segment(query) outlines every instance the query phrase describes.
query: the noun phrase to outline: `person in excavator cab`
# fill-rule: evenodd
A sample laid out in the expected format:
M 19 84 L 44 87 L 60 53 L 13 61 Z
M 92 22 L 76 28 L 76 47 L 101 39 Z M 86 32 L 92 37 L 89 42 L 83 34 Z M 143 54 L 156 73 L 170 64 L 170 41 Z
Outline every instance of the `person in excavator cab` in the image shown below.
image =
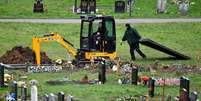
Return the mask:
M 97 31 L 94 33 L 92 37 L 93 37 L 93 45 L 94 49 L 101 51 L 102 51 L 103 47 L 103 43 L 104 37 L 106 35 L 104 35 L 106 31 L 106 27 L 105 29 L 102 22 L 99 22 Z

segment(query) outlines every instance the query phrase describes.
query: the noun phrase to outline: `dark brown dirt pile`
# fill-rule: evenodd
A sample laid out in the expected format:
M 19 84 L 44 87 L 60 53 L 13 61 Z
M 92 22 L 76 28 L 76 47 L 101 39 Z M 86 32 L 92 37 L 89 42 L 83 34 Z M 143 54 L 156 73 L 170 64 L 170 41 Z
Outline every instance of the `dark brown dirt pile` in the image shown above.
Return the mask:
M 16 46 L 14 47 L 10 50 L 6 52 L 3 56 L 0 57 L 0 63 L 9 64 L 21 64 L 30 63 L 35 64 L 35 56 L 33 50 L 28 47 Z M 50 64 L 52 61 L 46 54 L 45 52 L 41 52 L 42 64 Z

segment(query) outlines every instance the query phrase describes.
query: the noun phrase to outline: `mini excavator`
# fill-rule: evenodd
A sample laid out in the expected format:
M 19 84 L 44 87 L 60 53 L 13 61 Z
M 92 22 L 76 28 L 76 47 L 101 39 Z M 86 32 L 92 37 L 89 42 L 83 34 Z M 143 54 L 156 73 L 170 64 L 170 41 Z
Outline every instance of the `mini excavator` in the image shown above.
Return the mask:
M 111 16 L 81 16 L 81 21 L 80 40 L 80 49 L 76 49 L 73 45 L 73 44 L 68 41 L 64 38 L 58 34 L 51 33 L 42 37 L 36 37 L 32 38 L 32 48 L 35 53 L 35 57 L 36 63 L 38 65 L 42 64 L 41 63 L 40 44 L 43 42 L 57 42 L 63 46 L 71 55 L 75 57 L 76 60 L 81 61 L 92 60 L 90 59 L 107 58 L 112 59 L 116 58 L 117 53 L 116 52 L 116 36 L 115 21 L 113 17 Z

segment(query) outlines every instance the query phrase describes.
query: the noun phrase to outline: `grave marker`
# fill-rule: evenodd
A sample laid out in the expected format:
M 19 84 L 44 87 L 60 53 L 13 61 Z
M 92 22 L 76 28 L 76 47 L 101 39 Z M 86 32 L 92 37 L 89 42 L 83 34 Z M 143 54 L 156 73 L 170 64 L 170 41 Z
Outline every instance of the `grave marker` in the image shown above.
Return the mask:
M 49 97 L 48 94 L 45 94 L 44 99 L 43 101 L 49 101 Z
M 35 13 L 40 13 L 44 12 L 42 0 L 35 0 L 33 11 Z
M 190 82 L 189 79 L 183 76 L 183 77 L 180 78 L 180 98 L 182 95 L 183 89 L 185 89 L 188 97 L 189 97 L 189 91 L 190 87 L 189 89 Z
M 48 101 L 56 101 L 56 98 L 54 94 L 52 92 L 51 94 L 50 92 Z
M 180 14 L 184 16 L 187 15 L 188 11 L 188 7 L 189 5 L 188 4 L 183 2 L 183 4 L 182 2 L 179 6 Z
M 198 96 L 197 92 L 193 91 L 195 92 L 192 92 L 190 97 L 190 101 L 197 101 L 198 97 Z
M 4 65 L 3 67 L 0 63 L 0 87 L 4 87 Z
M 116 0 L 118 1 L 115 1 L 115 13 L 124 13 L 125 11 L 125 1 L 120 0 Z
M 157 13 L 165 13 L 166 7 L 166 5 L 167 1 L 165 0 L 158 0 L 157 3 Z
M 132 84 L 137 85 L 138 81 L 138 68 L 136 67 L 132 67 L 131 65 L 132 69 Z
M 89 7 L 89 11 L 87 12 L 92 13 L 96 13 L 96 0 L 89 0 L 88 4 L 89 3 L 88 5 Z
M 183 88 L 181 92 L 181 94 L 179 100 L 180 101 L 189 101 L 189 98 L 187 90 Z
M 27 101 L 27 87 L 25 86 L 23 86 L 21 92 L 22 96 L 21 94 L 21 101 Z
M 58 95 L 58 101 L 64 101 L 64 96 L 65 98 L 64 92 L 59 92 Z
M 150 97 L 154 97 L 154 92 L 155 84 L 155 80 L 152 78 L 150 78 L 148 86 L 148 94 Z
M 30 82 L 31 88 L 31 101 L 38 101 L 38 92 L 36 84 L 37 82 L 35 80 L 31 80 Z
M 81 7 L 81 13 L 87 13 L 88 11 L 88 0 L 81 0 L 80 9 Z
M 81 13 L 96 13 L 96 0 L 81 0 L 80 6 L 81 10 Z
M 105 60 L 101 60 L 103 61 L 99 62 L 98 66 L 99 70 L 99 73 L 98 78 L 99 80 L 103 85 L 106 81 L 106 65 Z
M 17 82 L 15 81 L 14 80 L 11 86 L 11 95 L 13 99 L 14 97 L 15 101 L 17 101 L 17 96 L 18 96 L 17 92 L 18 94 Z

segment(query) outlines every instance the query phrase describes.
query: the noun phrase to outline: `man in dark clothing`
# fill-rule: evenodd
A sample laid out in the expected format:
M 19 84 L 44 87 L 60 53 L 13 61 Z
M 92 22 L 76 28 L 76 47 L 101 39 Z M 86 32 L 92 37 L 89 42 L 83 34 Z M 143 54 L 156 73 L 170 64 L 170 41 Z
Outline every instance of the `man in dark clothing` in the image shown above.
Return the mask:
M 101 51 L 101 47 L 103 38 L 103 34 L 104 34 L 102 22 L 99 22 L 98 28 L 96 32 L 94 33 L 92 37 L 93 37 L 93 45 L 95 49 Z
M 137 30 L 131 27 L 130 24 L 127 24 L 125 25 L 127 29 L 126 30 L 122 39 L 122 41 L 126 41 L 126 39 L 130 47 L 130 51 L 131 59 L 134 60 L 135 60 L 135 56 L 134 51 L 135 49 L 139 54 L 141 56 L 144 58 L 146 58 L 146 55 L 142 53 L 142 52 L 139 48 L 139 41 L 141 38 L 141 37 L 137 31 Z

